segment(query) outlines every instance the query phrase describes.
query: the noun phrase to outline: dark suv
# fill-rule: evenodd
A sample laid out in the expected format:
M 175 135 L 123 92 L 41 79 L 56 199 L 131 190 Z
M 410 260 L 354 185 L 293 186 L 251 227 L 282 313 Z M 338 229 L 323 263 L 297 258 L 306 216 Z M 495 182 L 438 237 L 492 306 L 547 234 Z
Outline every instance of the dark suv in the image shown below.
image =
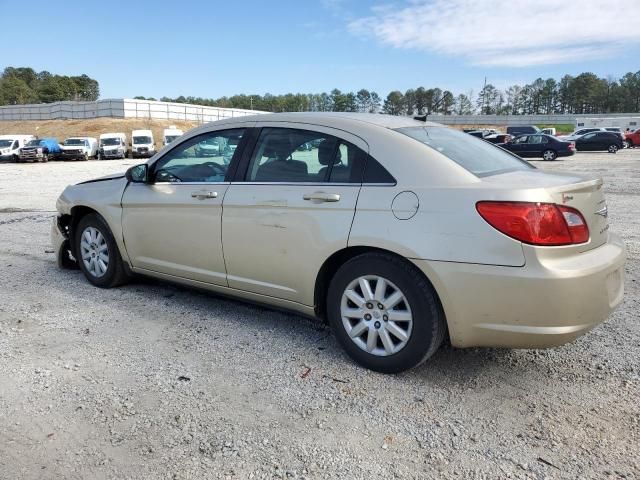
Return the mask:
M 541 133 L 540 129 L 536 126 L 530 125 L 525 125 L 523 126 L 508 126 L 506 132 L 513 137 L 520 135 L 527 134 L 536 134 Z

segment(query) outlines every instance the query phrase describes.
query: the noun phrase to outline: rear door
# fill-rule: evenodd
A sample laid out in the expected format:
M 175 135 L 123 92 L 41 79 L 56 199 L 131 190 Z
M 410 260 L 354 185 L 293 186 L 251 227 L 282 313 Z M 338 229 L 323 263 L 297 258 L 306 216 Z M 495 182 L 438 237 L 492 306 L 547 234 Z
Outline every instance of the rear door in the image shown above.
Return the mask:
M 518 155 L 522 157 L 527 157 L 527 142 L 529 137 L 526 135 L 522 135 L 517 137 L 513 140 L 509 146 L 509 150 Z
M 244 291 L 293 301 L 311 306 L 314 302 L 315 278 L 322 264 L 332 253 L 346 247 L 361 185 L 362 169 L 368 146 L 363 140 L 346 132 L 323 127 L 290 123 L 263 123 L 251 155 L 246 155 L 239 169 L 239 177 L 230 186 L 225 197 L 222 234 L 229 286 Z
M 204 133 L 187 139 L 167 152 L 150 167 L 151 182 L 147 184 L 132 183 L 127 186 L 122 199 L 122 227 L 127 253 L 134 268 L 207 283 L 226 286 L 227 282 L 221 237 L 222 202 L 229 185 L 228 180 L 233 163 L 229 166 L 222 153 L 210 156 L 198 156 L 199 146 L 204 142 L 215 141 L 228 144 L 242 142 L 246 129 L 241 127 Z

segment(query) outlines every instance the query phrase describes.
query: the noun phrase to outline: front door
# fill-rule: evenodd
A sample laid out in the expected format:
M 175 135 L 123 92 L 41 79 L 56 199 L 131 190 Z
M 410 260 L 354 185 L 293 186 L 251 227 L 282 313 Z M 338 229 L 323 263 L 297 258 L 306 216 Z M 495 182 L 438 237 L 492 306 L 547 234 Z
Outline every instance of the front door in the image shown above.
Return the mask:
M 309 306 L 313 305 L 316 274 L 325 260 L 334 252 L 346 247 L 361 184 L 362 170 L 368 147 L 364 140 L 344 132 L 322 127 L 302 127 L 297 124 L 282 124 L 262 128 L 253 152 L 239 169 L 240 181 L 232 183 L 224 200 L 223 239 L 229 286 L 241 290 L 298 302 Z
M 583 151 L 592 151 L 597 149 L 597 144 L 596 133 L 587 133 L 580 138 L 579 141 L 576 141 L 576 149 Z
M 127 186 L 122 199 L 122 220 L 123 234 L 127 253 L 133 268 L 219 285 L 227 285 L 221 237 L 222 202 L 229 186 L 226 180 L 227 172 L 233 156 L 229 151 L 240 152 L 236 147 L 243 137 L 244 129 L 236 129 L 210 132 L 191 137 L 178 144 L 150 167 L 150 182 L 146 184 L 132 183 Z M 215 151 L 202 147 L 215 144 L 219 147 Z

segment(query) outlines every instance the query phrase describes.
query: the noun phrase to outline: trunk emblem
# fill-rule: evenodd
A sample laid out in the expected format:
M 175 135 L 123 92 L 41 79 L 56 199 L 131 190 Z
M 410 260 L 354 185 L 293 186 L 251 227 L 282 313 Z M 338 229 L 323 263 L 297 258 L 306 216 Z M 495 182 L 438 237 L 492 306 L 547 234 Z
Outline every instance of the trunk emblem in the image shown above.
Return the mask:
M 605 218 L 609 217 L 608 216 L 608 207 L 606 206 L 601 209 L 595 212 L 596 215 L 599 215 Z
M 568 201 L 573 200 L 574 197 L 572 195 L 568 195 L 563 193 L 562 196 L 562 201 L 563 203 L 567 203 Z

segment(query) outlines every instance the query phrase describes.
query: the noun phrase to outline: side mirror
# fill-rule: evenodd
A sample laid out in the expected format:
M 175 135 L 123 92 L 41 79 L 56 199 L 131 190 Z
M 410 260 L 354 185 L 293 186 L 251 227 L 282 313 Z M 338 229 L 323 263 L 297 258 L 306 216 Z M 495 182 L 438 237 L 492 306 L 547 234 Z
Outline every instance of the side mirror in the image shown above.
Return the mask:
M 140 164 L 129 168 L 126 172 L 125 176 L 128 181 L 132 183 L 147 183 L 148 179 L 148 164 Z

